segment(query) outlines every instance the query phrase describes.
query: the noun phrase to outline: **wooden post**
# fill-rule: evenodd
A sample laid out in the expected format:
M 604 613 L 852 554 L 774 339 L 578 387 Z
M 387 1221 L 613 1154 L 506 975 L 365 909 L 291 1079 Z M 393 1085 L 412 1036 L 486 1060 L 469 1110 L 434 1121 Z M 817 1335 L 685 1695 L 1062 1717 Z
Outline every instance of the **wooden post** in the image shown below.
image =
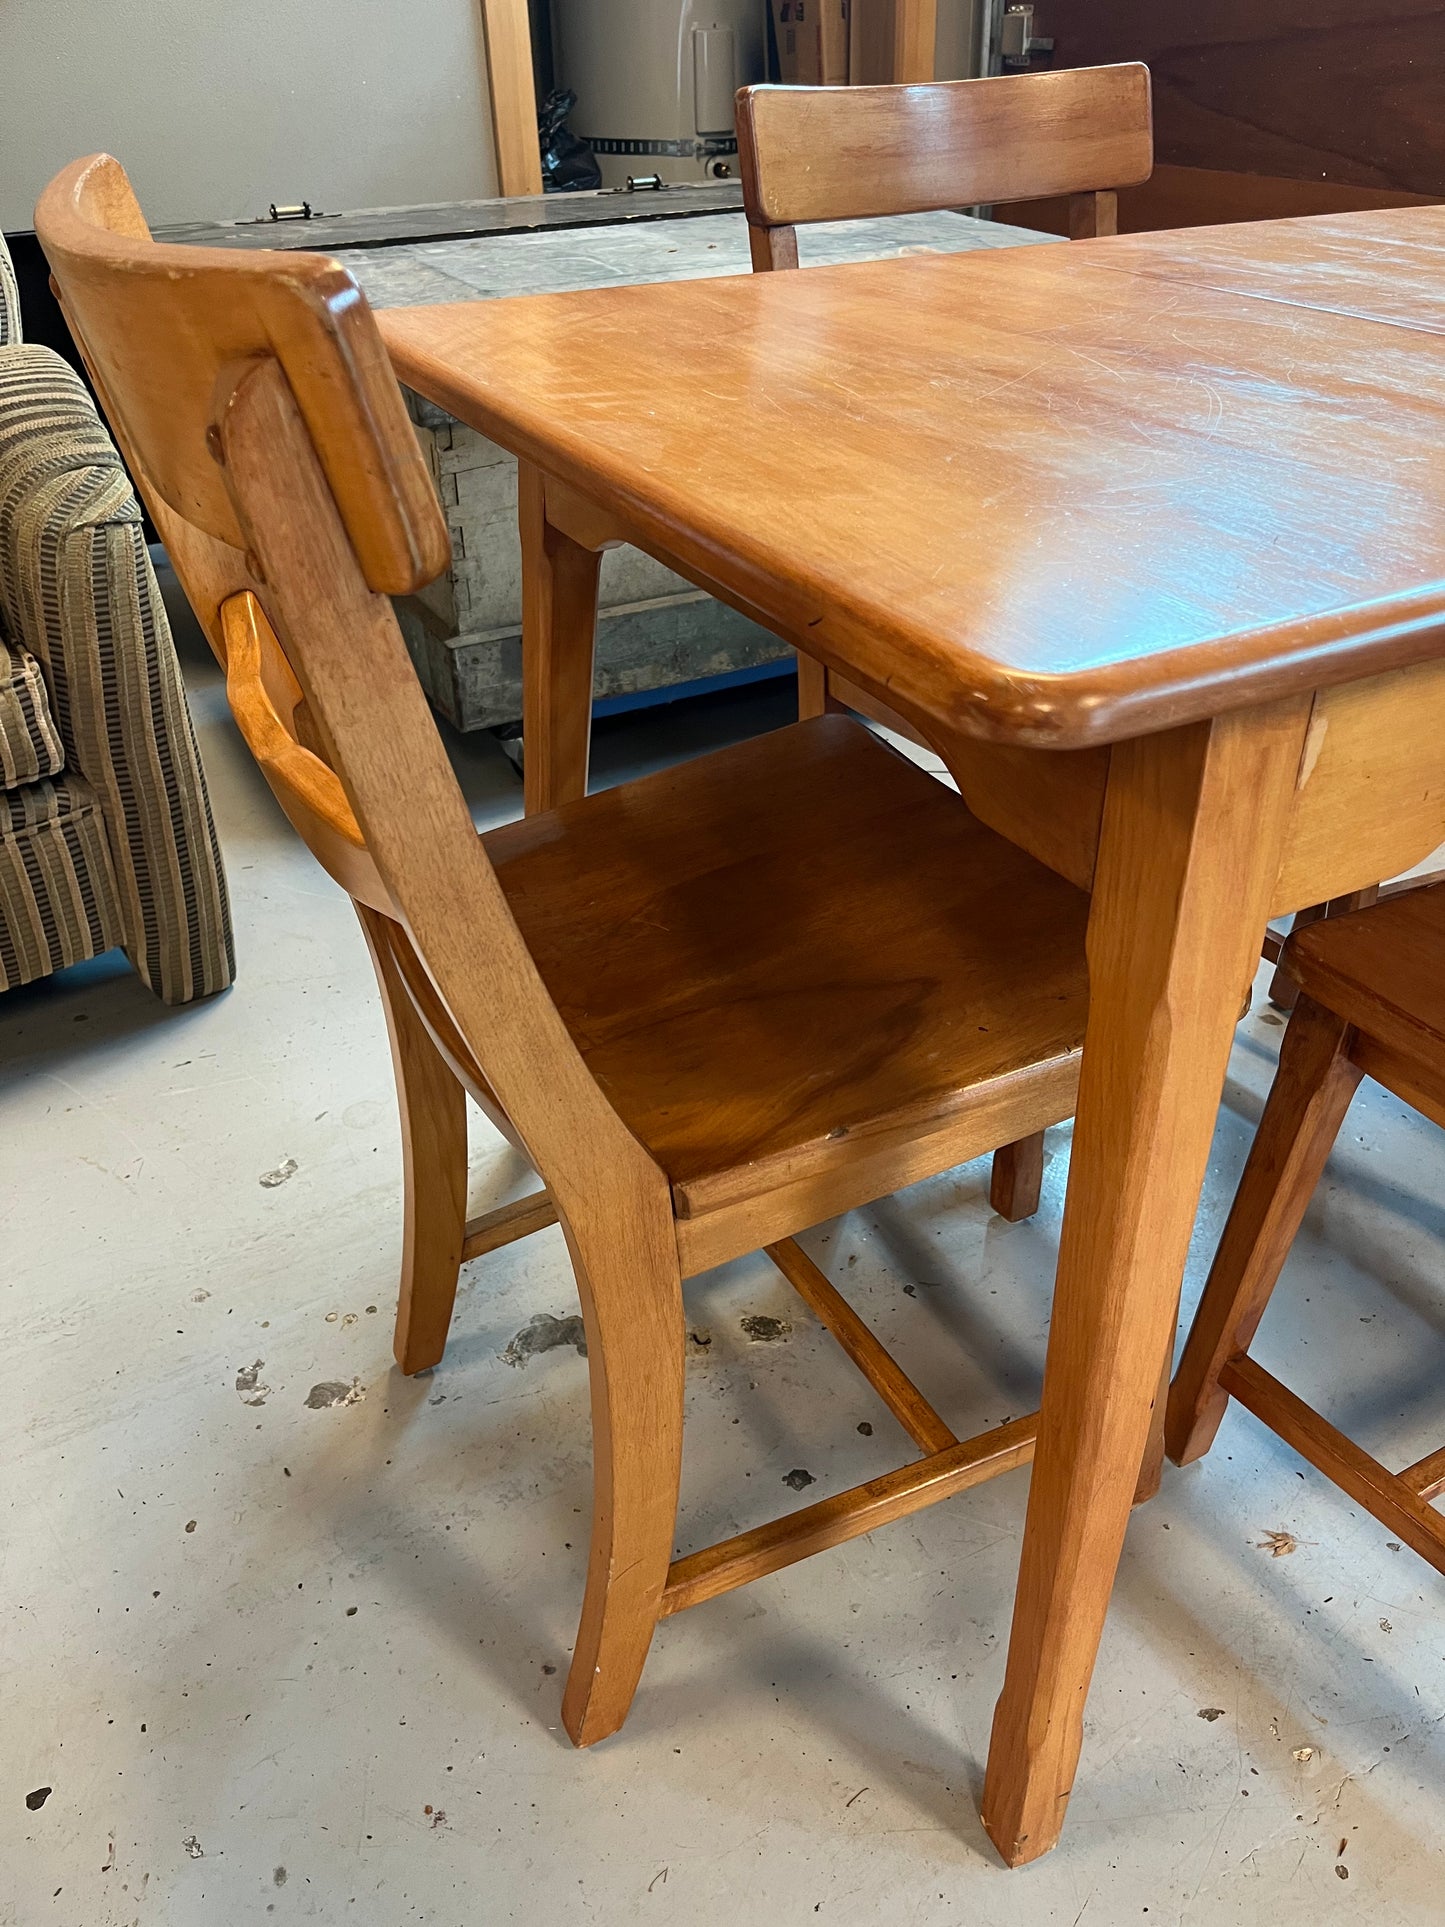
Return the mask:
M 493 130 L 500 192 L 506 197 L 542 193 L 541 175 L 528 0 L 481 0 L 486 42 Z
M 933 81 L 934 77 L 937 0 L 852 0 L 850 39 L 850 84 Z
M 935 77 L 935 52 L 937 0 L 893 0 L 893 81 L 898 82 L 931 82 Z

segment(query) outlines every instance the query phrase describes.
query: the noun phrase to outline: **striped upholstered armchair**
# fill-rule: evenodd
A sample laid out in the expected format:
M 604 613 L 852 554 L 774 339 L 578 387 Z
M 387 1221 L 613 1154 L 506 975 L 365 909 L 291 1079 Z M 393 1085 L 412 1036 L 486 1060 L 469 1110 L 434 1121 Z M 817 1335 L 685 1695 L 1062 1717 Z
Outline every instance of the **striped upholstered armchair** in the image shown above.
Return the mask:
M 148 986 L 169 1003 L 183 1003 L 224 989 L 235 975 L 228 896 L 208 799 L 167 621 L 148 556 L 134 491 L 83 383 L 50 349 L 23 343 L 11 260 L 0 239 L 0 992 L 120 945 Z

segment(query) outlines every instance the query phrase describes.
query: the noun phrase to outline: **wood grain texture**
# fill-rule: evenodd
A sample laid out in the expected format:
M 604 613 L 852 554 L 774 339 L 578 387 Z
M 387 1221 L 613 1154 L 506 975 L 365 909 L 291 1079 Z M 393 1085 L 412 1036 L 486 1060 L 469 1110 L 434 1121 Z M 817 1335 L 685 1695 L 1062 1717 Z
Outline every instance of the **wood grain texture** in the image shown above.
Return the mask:
M 1340 213 L 1433 204 L 1441 196 L 1415 195 L 1398 190 L 1361 188 L 1335 183 L 1246 174 L 1226 169 L 1168 165 L 1157 161 L 1149 180 L 1121 191 L 1118 197 L 1118 232 L 1125 234 L 1328 215 Z M 1011 205 L 1006 215 L 1010 223 L 1065 237 L 1070 233 L 1068 200 L 1058 198 Z
M 559 1222 L 556 1207 L 545 1190 L 499 1207 L 466 1223 L 462 1250 L 463 1263 Z
M 1074 748 L 1438 656 L 1445 615 L 1445 471 L 1435 459 L 1434 337 L 1280 300 L 1267 226 L 1248 228 L 1271 299 L 1258 299 L 1109 268 L 1110 241 L 964 257 L 918 257 L 799 273 L 387 313 L 380 321 L 403 378 L 445 407 L 618 512 L 649 546 L 927 726 L 997 741 Z M 827 517 L 793 513 L 799 473 L 829 501 Z M 580 326 L 590 338 L 585 372 L 566 351 Z M 1374 217 L 1392 224 L 1437 218 L 1427 209 Z
M 54 189 L 44 226 L 65 296 L 81 291 L 87 356 L 133 431 L 142 475 L 196 475 L 209 462 L 245 551 L 243 571 L 213 565 L 214 532 L 188 585 L 229 662 L 239 717 L 298 827 L 357 894 L 393 1028 L 408 1168 L 408 1220 L 397 1354 L 410 1371 L 440 1356 L 461 1257 L 557 1217 L 570 1247 L 587 1332 L 594 1443 L 593 1517 L 586 1593 L 561 1717 L 579 1746 L 613 1733 L 629 1708 L 668 1586 L 682 1441 L 682 1226 L 706 1216 L 751 1245 L 910 1179 L 1037 1128 L 1071 1109 L 1084 1006 L 1083 895 L 975 820 L 958 798 L 849 719 L 831 715 L 478 838 L 407 655 L 391 602 L 364 564 L 410 552 L 417 529 L 394 409 L 367 416 L 365 384 L 381 353 L 361 297 L 295 309 L 291 266 L 252 254 L 251 293 L 283 337 L 235 359 L 231 280 L 188 273 L 126 221 L 135 207 L 119 170 L 101 169 L 111 201 Z M 900 1486 L 852 1495 L 818 1519 L 774 1528 L 766 1557 L 731 1561 L 736 1580 L 852 1531 L 851 1518 L 907 1511 L 1020 1460 L 1031 1441 L 1011 1432 L 962 1445 L 914 1393 L 906 1403 L 915 1428 L 960 1457 L 912 1471 Z M 466 1226 L 464 1087 L 543 1175 L 545 1193 Z M 827 1286 L 804 1270 L 804 1284 L 873 1378 L 899 1401 L 906 1381 Z M 588 589 L 595 561 L 547 520 L 547 483 L 528 477 L 535 536 Z M 176 328 L 186 332 L 179 387 L 209 379 L 211 420 L 161 406 Z M 566 609 L 580 599 L 541 570 L 550 641 L 575 643 Z M 371 478 L 349 519 L 330 475 L 349 466 Z M 586 650 L 573 648 L 568 682 L 585 709 Z M 572 629 L 591 630 L 587 593 Z M 588 525 L 587 503 L 557 499 Z M 308 382 L 326 404 L 304 413 Z M 605 511 L 591 535 L 612 539 Z
M 488 77 L 498 182 L 502 196 L 540 195 L 543 191 L 528 0 L 480 0 L 485 29 Z
M 933 81 L 935 72 L 937 21 L 937 0 L 893 0 L 893 47 L 891 80 L 896 83 L 920 83 Z
M 1399 1476 L 1403 1484 L 1420 1498 L 1428 1502 L 1445 1490 L 1445 1446 L 1430 1453 L 1403 1470 Z
M 1082 953 L 1088 899 L 972 819 L 949 791 L 849 718 L 828 716 L 780 730 L 556 811 L 489 831 L 483 842 L 532 957 L 590 1070 L 626 1125 L 669 1177 L 680 1218 L 698 1217 L 828 1167 L 842 1169 L 890 1138 L 926 1142 L 947 1169 L 940 1135 L 998 1090 L 1022 1107 L 1029 1079 L 1072 1078 L 1088 1005 Z
M 765 1246 L 769 1257 L 865 1376 L 902 1427 L 926 1455 L 943 1451 L 959 1443 L 955 1434 L 822 1271 L 792 1238 Z
M 990 1202 L 993 1210 L 1009 1222 L 1020 1222 L 1034 1215 L 1039 1206 L 1044 1162 L 1044 1134 L 1036 1133 L 997 1150 L 993 1161 L 990 1189 Z
M 1266 1105 L 1193 1325 L 1169 1400 L 1169 1453 L 1182 1464 L 1202 1456 L 1211 1444 L 1232 1395 L 1401 1538 L 1445 1572 L 1445 1518 L 1429 1509 L 1428 1500 L 1445 1488 L 1445 1449 L 1430 1453 L 1397 1475 L 1388 1471 L 1249 1357 L 1249 1349 L 1361 1077 L 1366 1072 L 1440 1122 L 1445 1122 L 1445 1000 L 1439 984 L 1445 950 L 1445 885 L 1414 889 L 1340 916 L 1318 920 L 1290 937 L 1284 957 L 1301 988 Z
M 746 87 L 738 96 L 739 163 L 749 224 L 763 229 L 1116 188 L 1148 178 L 1152 163 L 1148 71 L 1137 63 L 1076 73 L 1005 76 L 903 87 Z
M 1445 1078 L 1418 1057 L 1406 1057 L 1389 1049 L 1365 1033 L 1357 1032 L 1350 1053 L 1363 1073 L 1379 1082 L 1441 1128 L 1445 1130 Z
M 1329 183 L 1245 174 L 1225 169 L 1176 166 L 1157 162 L 1148 181 L 1118 193 L 1117 231 L 1122 234 L 1331 215 L 1338 213 L 1434 204 L 1440 196 L 1413 195 L 1397 190 L 1369 189 Z M 1064 237 L 1070 236 L 1070 206 L 1066 197 L 1012 204 L 1005 215 L 1009 223 Z
M 1030 1462 L 1039 1416 L 1031 1414 L 954 1445 L 938 1453 L 673 1562 L 662 1604 L 668 1616 L 791 1564 L 798 1559 L 858 1537 L 928 1505 Z
M 1409 678 L 1384 672 L 1439 654 L 1438 512 L 1424 331 L 1101 268 L 975 274 L 919 258 L 866 268 L 588 297 L 589 362 L 577 364 L 574 302 L 494 304 L 428 341 L 478 412 L 525 419 L 519 449 L 593 505 L 599 527 L 637 527 L 884 699 L 980 743 L 1021 791 L 1032 742 L 1092 744 L 1065 768 L 1084 823 L 1058 846 L 1095 879 L 1088 934 L 1091 1011 L 1016 1625 L 987 1784 L 989 1826 L 1012 1860 L 1046 1851 L 1061 1823 L 1100 1626 L 1144 1445 L 1234 1018 L 1302 800 L 1333 769 L 1317 817 L 1345 835 L 1349 791 L 1395 761 L 1408 784 L 1419 743 L 1362 751 Z M 1074 1075 L 1082 964 L 1059 940 L 1083 900 L 874 742 L 860 764 L 857 726 L 831 715 L 725 756 L 477 838 L 378 579 L 377 557 L 419 557 L 393 413 L 369 416 L 348 343 L 376 370 L 364 302 L 266 307 L 285 337 L 234 358 L 233 282 L 195 281 L 131 227 L 128 188 L 108 211 L 70 193 L 41 210 L 65 298 L 80 290 L 87 357 L 130 428 L 143 484 L 214 461 L 231 524 L 250 550 L 241 580 L 207 563 L 186 584 L 219 634 L 219 584 L 256 593 L 304 700 L 257 672 L 273 716 L 331 768 L 396 917 L 376 920 L 428 1038 L 455 1073 L 471 1075 L 542 1176 L 573 1255 L 587 1333 L 596 1461 L 587 1593 L 562 1717 L 579 1744 L 606 1736 L 625 1717 L 659 1613 L 901 1514 L 1029 1455 L 1034 1422 L 968 1442 L 685 1562 L 671 1562 L 682 1432 L 682 1254 L 690 1226 L 769 1243 L 829 1211 L 948 1165 L 985 1128 L 996 1145 L 1040 1128 Z M 206 373 L 209 408 L 166 410 L 164 364 L 178 326 L 186 336 L 181 398 Z M 709 1116 L 698 1115 L 651 1032 L 669 1028 L 694 1057 Z M 1349 732 L 1312 687 L 1377 678 Z M 829 511 L 768 531 L 790 471 Z M 705 995 L 736 1034 L 725 1092 Z M 920 1047 L 932 1036 L 969 1089 L 944 1088 Z M 700 321 L 711 385 L 699 381 L 692 332 L 663 325 L 680 313 Z M 860 901 L 899 948 L 857 947 Z M 807 1076 L 783 1048 L 807 1025 L 819 1050 Z M 1130 724 L 1198 711 L 1185 726 L 1136 737 Z M 873 1031 L 917 1078 L 905 1093 Z M 1097 681 L 1100 665 L 1125 674 L 1126 702 Z M 331 476 L 361 474 L 348 505 Z M 833 327 L 824 360 L 809 324 Z
M 1251 297 L 1278 300 L 1325 312 L 1353 315 L 1433 333 L 1445 333 L 1445 296 L 1440 265 L 1445 244 L 1445 207 L 1430 206 L 1357 212 L 1273 222 L 1266 232 L 1233 224 L 1194 229 L 1178 235 L 1129 236 L 1090 255 L 1100 265 Z
M 1283 958 L 1288 939 L 1318 920 L 1346 914 L 1378 899 L 1379 885 L 1369 885 L 1362 889 L 1309 906 L 1296 914 L 1291 920 L 1290 930 L 1282 940 L 1267 935 L 1263 953 L 1267 960 L 1276 964 L 1267 992 L 1268 1001 L 1277 1010 L 1284 1012 L 1293 1011 L 1299 994 L 1298 985 Z
M 1208 1451 L 1229 1403 L 1219 1378 L 1229 1360 L 1249 1347 L 1361 1077 L 1350 1057 L 1351 1029 L 1343 1019 L 1304 996 L 1298 1002 L 1284 1037 L 1278 1069 L 1170 1392 L 1166 1435 L 1169 1455 L 1182 1466 Z
M 522 463 L 517 479 L 522 551 L 522 632 L 524 796 L 527 813 L 548 809 L 586 795 L 590 751 L 596 627 L 601 554 L 598 548 L 584 547 L 562 532 L 548 516 L 544 478 L 533 467 Z
M 1222 1375 L 1227 1390 L 1306 1459 L 1438 1571 L 1445 1575 L 1445 1517 L 1399 1475 L 1394 1475 L 1253 1360 L 1247 1356 L 1231 1359 Z
M 1440 1081 L 1445 1074 L 1445 885 L 1399 893 L 1366 909 L 1311 925 L 1291 939 L 1286 955 L 1292 973 L 1306 994 L 1398 1056 Z
M 465 1039 L 485 1039 L 481 1067 L 557 1203 L 574 1264 L 589 1346 L 595 1459 L 588 1583 L 563 1710 L 564 1723 L 578 1745 L 607 1736 L 626 1716 L 655 1626 L 671 1551 L 682 1434 L 682 1305 L 667 1181 L 598 1090 L 535 970 L 465 807 L 387 602 L 364 584 L 303 424 L 275 360 L 245 370 L 220 423 L 221 450 L 260 561 L 286 652 L 324 725 L 358 823 L 430 976 Z
M 1059 63 L 1086 66 L 1102 61 L 1143 60 L 1154 73 L 1159 158 L 1166 163 L 1445 194 L 1445 131 L 1440 118 L 1438 80 L 1445 12 L 1434 0 L 1199 0 L 1186 7 L 1178 0 L 1057 0 L 1049 15 Z
M 412 1376 L 440 1364 L 448 1335 L 465 1244 L 468 1164 L 466 1101 L 463 1088 L 436 1049 L 416 1011 L 395 963 L 393 941 L 377 911 L 358 901 L 357 910 L 378 977 L 392 1051 L 400 1116 L 404 1178 L 403 1257 L 393 1352 L 402 1371 Z
M 228 596 L 213 613 L 217 618 L 226 675 L 227 701 L 240 732 L 291 823 L 331 877 L 359 903 L 384 916 L 395 916 L 395 908 L 370 856 L 339 779 L 328 764 L 300 741 L 298 714 L 305 699 L 255 592 L 247 590 Z
M 243 551 L 249 547 L 206 440 L 213 418 L 217 354 L 230 364 L 258 355 L 279 354 L 371 587 L 404 594 L 434 577 L 450 557 L 449 539 L 432 484 L 371 320 L 348 272 L 334 262 L 308 254 L 261 254 L 149 244 L 145 259 L 153 275 L 167 275 L 174 320 L 158 353 L 150 277 L 114 271 L 149 231 L 122 169 L 110 156 L 98 155 L 75 163 L 49 184 L 36 211 L 37 229 L 61 290 L 66 317 L 137 466 L 137 483 L 204 535 Z M 369 460 L 354 459 L 357 447 L 370 449 Z
M 995 1719 L 983 1800 L 983 1823 L 1009 1865 L 1036 1859 L 1057 1841 L 1081 1745 L 1083 1706 L 1148 1436 L 1164 1358 L 1173 1343 L 1179 1286 L 1243 986 L 1256 962 L 1309 715 L 1308 699 L 1115 746 L 1088 929 L 1091 997 L 1034 1469 L 1006 1676 Z

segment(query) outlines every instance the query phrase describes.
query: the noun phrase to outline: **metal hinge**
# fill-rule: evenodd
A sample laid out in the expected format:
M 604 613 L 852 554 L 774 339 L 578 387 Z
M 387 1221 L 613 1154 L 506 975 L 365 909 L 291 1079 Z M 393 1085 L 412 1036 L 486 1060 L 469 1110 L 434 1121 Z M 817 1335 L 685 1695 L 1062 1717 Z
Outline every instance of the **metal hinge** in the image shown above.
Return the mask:
M 1025 67 L 1035 55 L 1054 52 L 1054 39 L 1036 37 L 1033 31 L 1035 8 L 1033 4 L 1010 4 L 1003 13 L 1000 28 L 999 53 L 1005 69 Z
M 309 202 L 304 201 L 298 204 L 282 204 L 272 203 L 265 215 L 250 218 L 239 224 L 252 225 L 308 221 L 314 219 L 336 218 L 320 210 L 315 210 Z

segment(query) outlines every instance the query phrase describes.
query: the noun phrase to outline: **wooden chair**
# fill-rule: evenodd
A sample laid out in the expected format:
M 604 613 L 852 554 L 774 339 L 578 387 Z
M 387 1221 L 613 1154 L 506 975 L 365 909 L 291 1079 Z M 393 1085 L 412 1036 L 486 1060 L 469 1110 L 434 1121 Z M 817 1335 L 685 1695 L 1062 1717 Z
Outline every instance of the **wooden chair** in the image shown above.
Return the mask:
M 798 225 L 1069 197 L 1071 239 L 1117 233 L 1117 189 L 1147 181 L 1153 169 L 1150 75 L 1143 63 L 923 84 L 829 88 L 765 85 L 742 88 L 736 102 L 739 164 L 754 269 L 796 268 Z
M 846 717 L 824 716 L 478 837 L 446 758 L 387 599 L 425 584 L 447 561 L 447 533 L 368 306 L 344 267 L 314 256 L 154 245 L 119 164 L 100 156 L 71 166 L 44 193 L 36 220 L 68 318 L 193 604 L 224 661 L 235 717 L 284 809 L 323 864 L 354 898 L 374 956 L 392 1035 L 407 1161 L 406 1255 L 395 1350 L 406 1372 L 441 1357 L 461 1258 L 559 1219 L 575 1268 L 588 1340 L 594 1438 L 593 1524 L 587 1587 L 562 1717 L 577 1744 L 604 1738 L 625 1718 L 657 1619 L 1029 1460 L 1033 1417 L 960 1441 L 790 1234 L 1072 1114 L 1085 1016 L 1085 895 L 984 826 L 955 797 Z M 683 1423 L 683 1278 L 762 1245 L 860 1368 L 923 1455 L 896 1470 L 707 1549 L 672 1558 Z M 467 1230 L 464 1089 L 538 1168 L 546 1190 Z
M 1147 180 L 1153 165 L 1150 78 L 1147 66 L 1132 64 L 945 83 L 853 87 L 751 86 L 740 91 L 736 108 L 739 160 L 754 272 L 797 268 L 799 225 L 1068 196 L 1073 239 L 1117 233 L 1117 188 Z M 799 718 L 852 709 L 932 751 L 926 733 L 908 717 L 830 671 L 821 660 L 798 651 Z M 1017 1223 L 1038 1209 L 1045 1152 L 1041 1134 L 1000 1148 L 994 1158 L 990 1203 L 1004 1218 Z
M 1232 1395 L 1401 1539 L 1445 1573 L 1445 1517 L 1428 1503 L 1445 1489 L 1445 1447 L 1393 1474 L 1323 1418 L 1248 1355 L 1250 1345 L 1361 1076 L 1369 1075 L 1435 1122 L 1445 1126 L 1445 884 L 1405 891 L 1372 906 L 1313 923 L 1289 938 L 1284 957 L 1300 992 L 1282 1044 L 1279 1067 L 1169 1398 L 1166 1433 L 1169 1455 L 1182 1465 L 1201 1457 L 1211 1444 Z

